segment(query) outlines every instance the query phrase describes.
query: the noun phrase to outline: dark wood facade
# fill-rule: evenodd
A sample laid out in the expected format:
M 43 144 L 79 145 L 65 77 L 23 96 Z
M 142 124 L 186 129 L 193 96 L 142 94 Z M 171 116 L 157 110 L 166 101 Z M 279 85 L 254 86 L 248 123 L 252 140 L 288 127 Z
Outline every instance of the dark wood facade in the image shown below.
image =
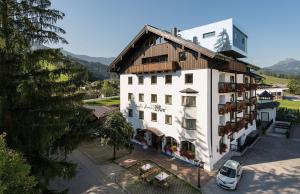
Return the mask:
M 124 50 L 110 66 L 111 71 L 121 74 L 128 74 L 135 73 L 133 74 L 146 73 L 161 72 L 181 70 L 206 69 L 208 68 L 217 69 L 225 72 L 248 73 L 249 69 L 246 64 L 242 62 L 218 53 L 216 53 L 179 37 L 171 35 L 171 34 L 149 26 L 146 26 Z M 144 63 L 148 58 L 162 57 L 166 60 L 162 61 L 155 61 Z M 183 60 L 179 57 L 183 51 L 185 54 L 185 59 Z M 159 39 L 163 40 L 163 43 L 157 43 L 158 38 Z

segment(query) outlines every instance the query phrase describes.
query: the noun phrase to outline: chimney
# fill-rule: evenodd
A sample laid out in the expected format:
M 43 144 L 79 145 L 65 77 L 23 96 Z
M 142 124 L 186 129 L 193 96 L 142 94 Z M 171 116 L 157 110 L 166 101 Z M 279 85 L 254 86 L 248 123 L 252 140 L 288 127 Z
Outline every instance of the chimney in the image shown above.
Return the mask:
M 177 36 L 178 29 L 175 27 L 173 28 L 172 28 L 171 32 L 173 36 Z
M 197 36 L 193 36 L 193 43 L 198 45 L 199 44 L 198 39 L 198 37 Z

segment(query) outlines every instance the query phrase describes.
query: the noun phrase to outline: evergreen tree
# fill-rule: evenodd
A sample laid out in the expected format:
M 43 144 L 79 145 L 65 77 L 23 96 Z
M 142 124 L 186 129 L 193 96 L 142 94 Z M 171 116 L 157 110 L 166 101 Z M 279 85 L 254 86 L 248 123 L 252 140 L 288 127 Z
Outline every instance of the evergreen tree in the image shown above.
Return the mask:
M 22 152 L 24 156 L 32 167 L 32 173 L 38 178 L 39 182 L 38 186 L 41 192 L 45 191 L 48 183 L 51 179 L 59 176 L 65 178 L 69 178 L 75 175 L 75 166 L 65 161 L 66 157 L 80 142 L 89 137 L 87 121 L 88 111 L 82 108 L 82 102 L 83 94 L 76 89 L 84 82 L 87 73 L 80 65 L 63 56 L 59 50 L 51 49 L 41 49 L 37 48 L 33 49 L 33 45 L 41 45 L 45 43 L 66 43 L 66 40 L 59 35 L 65 33 L 63 29 L 55 26 L 56 22 L 64 17 L 63 13 L 57 10 L 50 8 L 51 4 L 50 0 L 0 0 L 0 111 L 0 133 L 4 131 L 7 133 L 7 143 L 10 148 L 15 149 Z
M 36 181 L 34 177 L 29 175 L 30 173 L 30 167 L 24 160 L 19 153 L 7 148 L 5 142 L 5 138 L 4 140 L 5 135 L 0 135 L 0 190 L 0 194 L 4 194 L 8 193 L 10 194 L 14 194 L 27 193 L 25 194 L 35 193 L 34 189 L 36 184 Z

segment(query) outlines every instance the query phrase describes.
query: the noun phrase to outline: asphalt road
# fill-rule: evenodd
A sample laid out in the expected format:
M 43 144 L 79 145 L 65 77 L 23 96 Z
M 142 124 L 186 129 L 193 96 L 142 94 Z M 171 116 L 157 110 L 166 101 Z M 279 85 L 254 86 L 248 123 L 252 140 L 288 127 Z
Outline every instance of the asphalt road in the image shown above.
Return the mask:
M 244 167 L 243 175 L 236 191 L 227 191 L 217 186 L 215 182 L 215 178 L 211 179 L 210 182 L 205 185 L 203 189 L 204 194 L 224 194 L 229 193 L 248 194 L 252 193 L 259 194 L 300 194 L 300 139 L 284 139 L 273 137 L 263 136 L 259 142 L 243 156 L 234 158 L 235 159 L 241 161 Z

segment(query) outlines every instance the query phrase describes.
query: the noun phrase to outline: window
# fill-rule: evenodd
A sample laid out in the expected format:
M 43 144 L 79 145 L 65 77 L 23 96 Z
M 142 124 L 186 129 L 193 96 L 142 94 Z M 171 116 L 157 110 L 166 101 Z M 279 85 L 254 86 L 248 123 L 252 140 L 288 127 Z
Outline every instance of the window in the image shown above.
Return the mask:
M 165 104 L 172 105 L 172 95 L 165 95 Z
M 196 107 L 196 96 L 182 96 L 182 105 L 188 107 Z
M 232 94 L 230 96 L 230 102 L 234 102 L 235 100 L 235 96 L 236 95 Z
M 129 101 L 133 100 L 133 94 L 132 93 L 128 93 L 128 99 Z
M 195 130 L 196 128 L 196 119 L 186 119 L 184 118 L 182 123 L 182 127 L 188 130 Z
M 181 51 L 183 52 L 179 52 L 179 61 L 185 61 L 187 58 L 187 52 L 185 51 Z
M 139 96 L 139 102 L 144 102 L 144 94 L 140 93 Z
M 128 117 L 132 117 L 133 115 L 133 110 L 132 109 L 128 109 Z
M 166 75 L 165 78 L 165 84 L 172 84 L 172 75 Z
M 142 58 L 142 64 L 157 63 L 161 62 L 165 62 L 168 61 L 168 55 L 158 55 L 160 56 L 156 56 L 150 57 Z
M 249 96 L 248 92 L 245 92 L 245 99 L 248 99 L 249 97 Z
M 151 113 L 151 121 L 156 122 L 157 122 L 157 114 L 155 113 Z
M 157 76 L 151 76 L 151 84 L 157 84 Z
M 232 110 L 230 113 L 230 119 L 231 121 L 234 120 L 234 112 Z
M 242 44 L 245 45 L 246 40 L 243 36 L 242 40 Z
M 215 31 L 211 31 L 213 32 L 204 33 L 203 36 L 203 38 L 207 38 L 215 36 Z
M 192 84 L 193 82 L 193 74 L 185 74 L 185 83 L 188 84 Z
M 144 111 L 139 111 L 139 119 L 143 120 L 144 118 Z
M 151 94 L 151 103 L 156 103 L 157 101 L 157 95 L 155 94 Z
M 165 124 L 172 125 L 172 116 L 170 115 L 165 115 Z
M 138 84 L 142 85 L 143 83 L 144 85 L 144 77 L 143 76 L 139 76 L 138 79 Z
M 245 77 L 245 82 L 243 83 L 247 83 L 245 84 L 249 83 L 248 77 Z
M 234 76 L 230 76 L 230 81 L 231 83 L 235 83 L 235 79 Z
M 128 84 L 131 85 L 132 85 L 133 81 L 133 78 L 132 77 L 128 77 Z

